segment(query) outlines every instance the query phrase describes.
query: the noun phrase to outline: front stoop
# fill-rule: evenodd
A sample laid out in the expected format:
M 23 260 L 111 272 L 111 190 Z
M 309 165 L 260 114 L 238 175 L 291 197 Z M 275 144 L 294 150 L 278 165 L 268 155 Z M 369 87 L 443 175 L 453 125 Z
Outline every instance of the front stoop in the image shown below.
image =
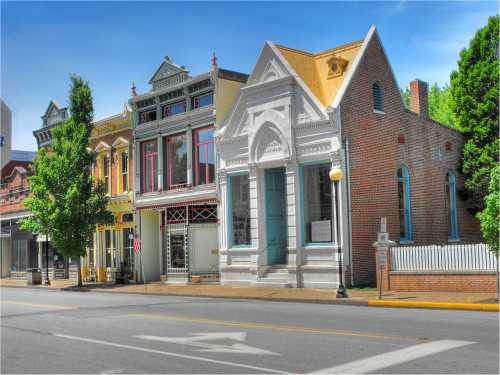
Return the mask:
M 265 274 L 255 283 L 255 287 L 262 287 L 285 288 L 289 288 L 292 286 L 289 280 L 289 275 L 288 270 L 286 265 L 281 265 L 277 266 L 273 266 L 269 267 Z

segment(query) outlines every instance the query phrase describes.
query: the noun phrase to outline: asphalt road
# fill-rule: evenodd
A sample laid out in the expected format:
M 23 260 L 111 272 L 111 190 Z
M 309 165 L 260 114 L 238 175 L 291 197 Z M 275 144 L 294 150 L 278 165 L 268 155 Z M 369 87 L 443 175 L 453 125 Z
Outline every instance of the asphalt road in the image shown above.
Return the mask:
M 84 293 L 12 288 L 1 288 L 1 373 L 86 373 L 107 374 L 130 373 L 242 373 L 399 373 L 498 373 L 499 364 L 498 313 L 487 312 L 405 309 L 214 299 L 96 293 Z

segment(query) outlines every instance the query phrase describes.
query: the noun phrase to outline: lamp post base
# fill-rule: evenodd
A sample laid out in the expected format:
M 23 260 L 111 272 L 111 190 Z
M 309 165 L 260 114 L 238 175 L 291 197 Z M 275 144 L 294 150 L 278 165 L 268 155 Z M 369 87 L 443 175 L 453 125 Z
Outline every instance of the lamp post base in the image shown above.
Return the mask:
M 336 298 L 348 298 L 348 295 L 346 290 L 344 286 L 342 285 L 338 287 L 337 291 Z

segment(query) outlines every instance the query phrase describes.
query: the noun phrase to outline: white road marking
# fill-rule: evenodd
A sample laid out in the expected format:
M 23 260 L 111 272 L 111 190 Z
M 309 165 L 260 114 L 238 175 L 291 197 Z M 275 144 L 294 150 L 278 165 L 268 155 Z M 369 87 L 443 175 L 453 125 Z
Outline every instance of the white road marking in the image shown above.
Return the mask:
M 313 372 L 313 374 L 335 374 L 339 373 L 360 374 L 370 373 L 376 371 L 392 366 L 408 362 L 423 357 L 464 346 L 474 344 L 475 342 L 452 340 L 441 340 L 412 346 L 402 349 L 358 360 L 337 366 Z
M 205 342 L 203 341 L 227 339 L 244 342 L 246 338 L 246 332 L 230 332 L 228 333 L 193 333 L 194 337 L 165 337 L 145 335 L 132 336 L 140 339 L 174 343 L 201 348 L 199 351 L 249 354 L 270 355 L 278 355 L 280 354 L 239 343 L 234 343 L 230 345 L 225 345 Z
M 131 345 L 127 345 L 105 341 L 62 334 L 53 334 L 53 336 L 73 340 L 86 342 L 127 349 L 175 357 L 187 359 L 224 365 L 245 368 L 265 372 L 281 374 L 286 374 L 289 372 L 272 369 L 262 367 L 254 366 L 227 361 L 217 360 L 213 359 L 182 354 L 140 347 Z

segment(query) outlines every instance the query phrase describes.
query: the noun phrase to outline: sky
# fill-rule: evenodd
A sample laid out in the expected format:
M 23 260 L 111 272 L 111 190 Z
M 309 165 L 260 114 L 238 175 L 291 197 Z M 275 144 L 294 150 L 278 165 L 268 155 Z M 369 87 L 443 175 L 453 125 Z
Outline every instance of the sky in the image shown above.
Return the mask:
M 477 30 L 486 24 L 488 17 L 498 13 L 497 2 L 413 2 L 409 1 L 375 2 L 181 2 L 6 2 L 1 0 L 0 52 L 1 72 L 0 95 L 12 110 L 12 148 L 24 150 L 36 150 L 36 143 L 32 131 L 42 126 L 41 118 L 52 98 L 64 106 L 68 105 L 69 74 L 76 73 L 88 80 L 93 91 L 95 115 L 98 119 L 119 113 L 130 96 L 131 81 L 136 83 L 138 94 L 149 90 L 148 82 L 167 54 L 178 65 L 185 65 L 192 75 L 209 71 L 212 52 L 216 53 L 220 67 L 250 74 L 266 40 L 310 52 L 318 52 L 365 37 L 371 25 L 376 25 L 399 85 L 404 88 L 414 78 L 441 85 L 448 83 L 450 72 L 455 69 L 460 50 L 466 46 Z

